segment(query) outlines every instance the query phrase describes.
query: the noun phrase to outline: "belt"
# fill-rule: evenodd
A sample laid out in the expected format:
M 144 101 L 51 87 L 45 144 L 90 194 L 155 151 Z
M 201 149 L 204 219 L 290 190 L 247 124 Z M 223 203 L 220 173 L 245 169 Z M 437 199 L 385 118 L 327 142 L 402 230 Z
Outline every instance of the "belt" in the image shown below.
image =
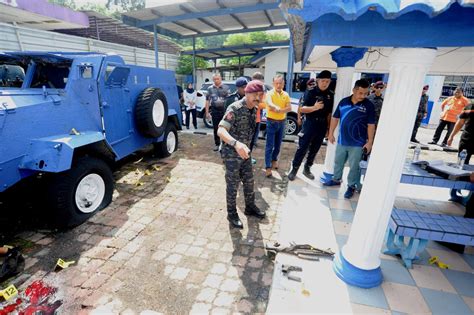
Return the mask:
M 276 122 L 280 123 L 281 122 L 285 122 L 286 120 L 286 118 L 281 120 L 274 119 L 270 118 L 267 117 L 267 121 Z

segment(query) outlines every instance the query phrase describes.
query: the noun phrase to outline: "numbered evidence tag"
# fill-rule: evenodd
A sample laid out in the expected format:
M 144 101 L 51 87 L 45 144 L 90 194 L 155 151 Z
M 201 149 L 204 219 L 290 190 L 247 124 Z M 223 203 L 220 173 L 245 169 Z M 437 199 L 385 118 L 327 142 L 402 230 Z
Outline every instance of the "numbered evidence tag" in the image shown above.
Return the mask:
M 18 293 L 18 289 L 17 291 L 16 287 L 12 284 L 5 289 L 0 291 L 0 296 L 4 298 L 4 300 L 8 300 L 17 295 Z
M 62 269 L 68 268 L 71 264 L 75 263 L 75 261 L 65 261 L 60 258 L 58 260 L 55 268 L 60 267 Z

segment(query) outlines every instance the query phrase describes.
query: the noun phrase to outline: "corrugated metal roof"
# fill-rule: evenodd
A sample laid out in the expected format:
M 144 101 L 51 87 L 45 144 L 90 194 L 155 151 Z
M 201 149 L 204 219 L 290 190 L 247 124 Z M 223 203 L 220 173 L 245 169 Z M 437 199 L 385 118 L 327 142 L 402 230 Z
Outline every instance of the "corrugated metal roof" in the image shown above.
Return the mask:
M 177 4 L 165 5 L 124 13 L 123 18 L 124 22 L 131 25 L 144 28 L 151 29 L 153 25 L 158 25 L 160 33 L 167 33 L 176 37 L 186 37 L 224 34 L 226 32 L 247 32 L 257 30 L 266 30 L 287 28 L 287 24 L 280 10 L 278 0 L 188 0 Z
M 205 59 L 215 59 L 232 57 L 245 56 L 253 56 L 258 54 L 263 51 L 276 49 L 289 46 L 289 42 L 287 39 L 286 41 L 268 42 L 228 46 L 225 46 L 214 48 L 197 49 L 194 54 L 198 57 L 201 57 Z M 182 54 L 187 55 L 193 55 L 192 49 L 187 51 L 183 51 Z
M 56 32 L 84 37 L 96 39 L 109 42 L 126 45 L 139 48 L 149 49 L 153 50 L 154 46 L 153 33 L 145 30 L 127 25 L 118 20 L 109 17 L 93 11 L 83 11 L 89 18 L 89 28 L 58 30 Z M 165 39 L 160 35 L 158 38 L 158 48 L 159 52 L 164 52 L 177 55 L 182 48 L 178 45 L 169 40 Z

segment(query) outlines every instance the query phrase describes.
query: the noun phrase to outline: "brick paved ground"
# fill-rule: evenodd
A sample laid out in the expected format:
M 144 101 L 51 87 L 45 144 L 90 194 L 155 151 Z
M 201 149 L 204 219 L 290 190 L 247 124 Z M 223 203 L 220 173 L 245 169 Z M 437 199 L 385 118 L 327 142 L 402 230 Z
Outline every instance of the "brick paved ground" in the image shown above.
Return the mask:
M 202 135 L 180 134 L 180 150 L 169 159 L 161 160 L 152 157 L 150 153 L 135 156 L 114 173 L 117 183 L 112 204 L 83 225 L 66 232 L 56 232 L 40 229 L 31 222 L 18 230 L 6 242 L 22 245 L 26 258 L 26 270 L 21 275 L 2 284 L 2 288 L 8 283 L 15 283 L 20 290 L 39 279 L 58 288 L 57 299 L 62 299 L 64 303 L 60 310 L 66 314 L 96 311 L 135 313 L 151 310 L 167 313 L 208 312 L 265 312 L 274 264 L 264 256 L 263 244 L 277 239 L 279 228 L 277 209 L 282 202 L 286 191 L 287 180 L 284 174 L 294 151 L 294 144 L 284 143 L 280 171 L 273 179 L 264 178 L 262 144 L 255 151 L 258 162 L 254 169 L 257 189 L 257 205 L 267 210 L 268 218 L 261 221 L 241 215 L 245 228 L 241 231 L 229 229 L 226 219 L 224 169 L 219 155 L 211 151 L 213 138 Z M 78 261 L 74 265 L 57 273 L 51 272 L 58 258 Z M 239 207 L 243 210 L 243 198 L 239 197 Z M 145 175 L 145 170 L 150 170 L 152 175 Z M 137 181 L 144 184 L 137 187 Z
M 262 140 L 254 155 L 258 160 L 255 170 L 258 206 L 267 209 L 268 219 L 260 221 L 242 216 L 245 227 L 242 231 L 229 230 L 225 215 L 225 191 L 224 172 L 220 157 L 212 151 L 212 137 L 181 133 L 179 151 L 168 160 L 155 159 L 150 152 L 133 156 L 114 173 L 117 183 L 112 204 L 83 225 L 66 232 L 51 231 L 43 227 L 41 206 L 29 204 L 43 191 L 38 187 L 27 190 L 17 199 L 28 211 L 0 203 L 0 241 L 20 245 L 26 258 L 26 271 L 15 278 L 0 284 L 0 289 L 13 282 L 22 292 L 32 281 L 41 280 L 59 289 L 54 299 L 62 299 L 64 304 L 60 309 L 63 314 L 99 312 L 132 314 L 150 310 L 166 313 L 208 312 L 223 313 L 236 311 L 245 313 L 265 311 L 272 279 L 273 263 L 264 256 L 263 243 L 278 240 L 280 219 L 277 211 L 285 197 L 287 186 L 286 172 L 296 147 L 291 143 L 284 144 L 278 173 L 271 179 L 264 178 Z M 74 265 L 57 273 L 51 272 L 58 258 L 78 261 Z M 444 158 L 455 159 L 455 154 L 423 151 L 423 158 Z M 318 154 L 316 163 L 324 163 L 325 146 Z M 238 202 L 242 210 L 243 200 L 240 196 Z M 406 156 L 412 156 L 411 149 Z M 145 170 L 152 173 L 146 176 Z

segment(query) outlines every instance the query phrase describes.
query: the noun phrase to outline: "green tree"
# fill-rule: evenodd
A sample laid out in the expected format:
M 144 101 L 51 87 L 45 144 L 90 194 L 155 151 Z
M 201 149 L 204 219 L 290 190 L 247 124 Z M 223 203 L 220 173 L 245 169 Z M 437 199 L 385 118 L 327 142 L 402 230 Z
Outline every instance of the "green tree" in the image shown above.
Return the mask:
M 192 74 L 193 70 L 192 63 L 192 56 L 190 55 L 181 55 L 178 61 L 178 65 L 176 69 L 176 73 L 185 75 Z M 199 69 L 206 68 L 210 65 L 209 64 L 206 60 L 202 58 L 196 57 L 196 68 Z
M 120 11 L 124 12 L 137 10 L 145 8 L 145 0 L 107 0 L 107 2 L 106 6 L 109 10 L 112 6 L 116 6 L 120 8 Z

